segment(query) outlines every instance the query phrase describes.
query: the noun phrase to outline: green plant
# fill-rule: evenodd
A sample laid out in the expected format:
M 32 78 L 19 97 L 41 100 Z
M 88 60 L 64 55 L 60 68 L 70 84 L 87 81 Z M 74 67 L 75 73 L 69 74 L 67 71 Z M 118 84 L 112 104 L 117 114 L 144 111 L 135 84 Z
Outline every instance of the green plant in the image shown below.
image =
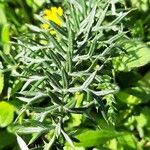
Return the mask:
M 17 39 L 18 43 L 14 44 L 14 49 L 18 51 L 18 53 L 12 61 L 16 63 L 12 64 L 18 67 L 12 75 L 17 77 L 18 75 L 19 80 L 23 85 L 17 95 L 17 98 L 23 102 L 23 104 L 18 117 L 15 122 L 17 123 L 21 115 L 26 112 L 28 116 L 21 120 L 22 123 L 16 127 L 15 132 L 28 134 L 34 133 L 29 143 L 30 144 L 34 142 L 39 137 L 43 137 L 46 142 L 38 144 L 46 150 L 52 147 L 64 147 L 65 141 L 66 141 L 73 147 L 73 140 L 72 136 L 76 134 L 77 127 L 82 124 L 86 127 L 91 126 L 94 128 L 100 127 L 92 114 L 92 112 L 102 113 L 102 115 L 107 122 L 114 121 L 111 116 L 115 115 L 114 98 L 112 94 L 117 92 L 119 89 L 115 81 L 113 74 L 113 69 L 111 61 L 114 56 L 118 55 L 121 50 L 122 43 L 121 41 L 127 38 L 121 24 L 122 19 L 129 13 L 125 10 L 121 10 L 121 12 L 113 7 L 114 3 L 102 1 L 91 1 L 87 2 L 83 1 L 72 1 L 66 2 L 64 7 L 68 9 L 65 13 L 63 20 L 64 20 L 63 27 L 58 26 L 55 22 L 45 20 L 40 16 L 36 16 L 41 22 L 49 24 L 56 32 L 56 36 L 49 33 L 49 30 L 45 30 L 33 25 L 28 25 L 32 32 L 24 36 Z M 80 117 L 78 126 L 74 125 L 70 122 L 73 117 L 77 120 L 80 113 Z M 88 119 L 93 123 L 90 125 L 86 125 L 86 120 Z M 11 95 L 14 88 L 16 87 L 12 87 L 10 95 Z M 70 123 L 74 128 L 69 127 Z M 72 116 L 74 114 L 79 114 L 76 116 Z M 107 108 L 109 112 L 107 116 Z
M 149 87 L 149 72 L 144 77 L 139 73 L 138 68 L 149 63 L 149 47 L 141 42 L 128 38 L 125 24 L 129 19 L 123 19 L 130 11 L 124 8 L 124 2 L 99 0 L 88 1 L 82 0 L 66 0 L 63 4 L 64 13 L 63 17 L 58 16 L 62 23 L 62 27 L 52 20 L 45 20 L 42 14 L 40 16 L 36 15 L 38 25 L 27 25 L 31 31 L 15 39 L 10 53 L 8 54 L 1 52 L 1 56 L 3 60 L 3 66 L 2 73 L 9 73 L 11 81 L 8 83 L 7 98 L 11 104 L 10 105 L 12 112 L 1 109 L 0 113 L 10 113 L 9 118 L 5 118 L 5 114 L 0 120 L 0 124 L 6 127 L 12 121 L 14 110 L 17 114 L 17 117 L 12 125 L 8 126 L 7 130 L 16 134 L 18 143 L 21 149 L 62 149 L 66 150 L 105 149 L 116 150 L 129 149 L 133 150 L 135 149 L 142 150 L 142 147 L 148 147 L 149 135 L 149 112 L 147 106 L 150 94 Z M 11 143 L 15 143 L 13 139 L 14 136 L 5 131 L 1 131 L 2 135 L 6 135 L 2 140 L 2 148 L 9 143 L 3 142 L 5 138 L 9 138 Z M 45 29 L 38 27 L 42 24 L 47 24 L 51 28 Z M 1 75 L 2 83 L 0 89 L 3 89 L 3 75 Z M 2 108 L 9 103 L 1 102 Z M 52 36 L 52 29 L 56 32 Z M 19 149 L 15 145 L 13 149 Z

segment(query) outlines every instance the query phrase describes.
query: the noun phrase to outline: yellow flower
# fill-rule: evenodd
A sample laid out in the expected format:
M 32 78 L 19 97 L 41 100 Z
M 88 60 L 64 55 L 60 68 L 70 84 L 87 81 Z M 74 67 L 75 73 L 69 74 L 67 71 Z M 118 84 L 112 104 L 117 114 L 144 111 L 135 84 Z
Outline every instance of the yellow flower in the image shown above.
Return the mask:
M 49 9 L 45 9 L 43 13 L 43 18 L 47 20 L 48 21 L 52 21 L 57 24 L 57 25 L 62 26 L 62 21 L 60 17 L 63 16 L 63 9 L 60 7 L 56 8 L 58 7 L 52 7 Z M 42 24 L 41 27 L 41 28 L 45 29 L 49 29 L 51 27 L 49 25 L 45 23 L 46 24 Z M 52 29 L 50 32 L 51 34 L 55 34 L 56 32 Z
M 45 23 L 43 24 L 41 24 L 41 28 L 46 29 L 50 28 L 49 27 L 49 25 Z

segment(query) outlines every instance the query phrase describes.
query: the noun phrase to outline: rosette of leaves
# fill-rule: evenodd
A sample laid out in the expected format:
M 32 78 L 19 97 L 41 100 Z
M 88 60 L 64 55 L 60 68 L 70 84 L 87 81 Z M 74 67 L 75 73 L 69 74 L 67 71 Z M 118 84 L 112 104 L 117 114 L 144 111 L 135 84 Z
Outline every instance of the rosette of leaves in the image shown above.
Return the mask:
M 74 142 L 78 141 L 74 137 L 80 129 L 89 126 L 93 128 L 99 128 L 97 121 L 94 117 L 94 113 L 102 117 L 102 115 L 107 122 L 113 122 L 112 116 L 114 117 L 115 113 L 114 100 L 113 94 L 117 92 L 119 89 L 116 83 L 111 60 L 122 51 L 120 41 L 127 38 L 121 24 L 122 19 L 128 14 L 128 11 L 123 8 L 118 10 L 114 1 L 100 1 L 94 0 L 90 1 L 78 0 L 71 0 L 64 3 L 64 16 L 60 18 L 63 22 L 62 27 L 51 21 L 47 21 L 42 18 L 42 16 L 36 16 L 40 22 L 50 24 L 48 25 L 56 31 L 56 35 L 52 35 L 49 29 L 46 30 L 34 25 L 27 25 L 32 31 L 16 39 L 17 43 L 14 43 L 13 48 L 16 54 L 14 58 L 10 58 L 12 61 L 12 66 L 18 66 L 12 71 L 12 75 L 16 80 L 12 88 L 9 92 L 9 97 L 14 96 L 19 100 L 22 101 L 21 109 L 11 130 L 18 134 L 32 134 L 31 139 L 26 141 L 32 147 L 38 147 L 47 150 L 52 148 L 63 149 L 65 143 L 68 142 L 74 148 Z M 20 147 L 28 147 L 27 146 L 20 136 L 17 136 Z M 75 118 L 79 120 L 79 124 L 70 126 L 72 118 Z M 85 122 L 90 119 L 90 126 Z M 76 117 L 72 115 L 77 114 Z M 122 6 L 119 2 L 118 5 Z M 107 115 L 107 109 L 109 113 Z

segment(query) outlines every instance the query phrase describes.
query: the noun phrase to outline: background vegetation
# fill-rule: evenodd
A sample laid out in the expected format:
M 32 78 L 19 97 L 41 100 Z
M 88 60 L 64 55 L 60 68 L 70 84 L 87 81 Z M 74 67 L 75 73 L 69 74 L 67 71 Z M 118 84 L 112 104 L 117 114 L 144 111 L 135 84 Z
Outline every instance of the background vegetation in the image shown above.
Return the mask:
M 150 149 L 150 111 L 149 107 L 150 93 L 150 74 L 149 70 L 150 54 L 150 0 L 116 1 L 111 1 L 111 5 L 107 5 L 106 1 L 102 1 L 100 6 L 94 1 L 90 3 L 94 7 L 87 7 L 84 0 L 78 1 L 84 11 L 80 12 L 76 4 L 70 4 L 60 1 L 47 1 L 42 0 L 38 1 L 30 0 L 23 1 L 19 0 L 0 0 L 0 99 L 0 149 L 4 150 L 33 149 L 59 149 L 72 150 L 74 145 L 75 149 L 80 150 L 90 149 L 97 150 L 101 149 L 120 150 L 126 149 L 141 150 Z M 66 16 L 63 19 L 67 22 L 63 27 L 58 26 L 56 22 L 50 21 L 49 26 L 56 31 L 56 35 L 51 35 L 48 30 L 40 28 L 41 23 L 47 23 L 42 16 L 43 9 L 62 6 Z M 62 50 L 67 48 L 76 50 L 74 53 Z M 97 5 L 99 12 L 93 9 Z M 45 50 L 42 54 L 38 49 Z M 89 19 L 93 20 L 92 24 L 89 23 Z M 99 16 L 100 10 L 103 15 Z M 107 49 L 106 54 L 102 52 Z M 55 91 L 62 88 L 62 91 Z M 49 49 L 44 48 L 49 45 Z M 54 93 L 49 91 L 53 89 Z M 101 93 L 97 93 L 100 89 Z M 54 51 L 49 50 L 54 48 Z

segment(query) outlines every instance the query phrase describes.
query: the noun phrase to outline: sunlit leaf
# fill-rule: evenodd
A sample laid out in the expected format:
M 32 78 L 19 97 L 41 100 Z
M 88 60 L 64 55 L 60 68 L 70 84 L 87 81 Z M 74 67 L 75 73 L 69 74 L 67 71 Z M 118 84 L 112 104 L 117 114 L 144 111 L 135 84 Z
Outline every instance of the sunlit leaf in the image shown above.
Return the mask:
M 29 150 L 29 149 L 27 145 L 22 138 L 18 135 L 16 135 L 17 137 L 17 141 L 21 150 Z
M 116 70 L 123 71 L 130 71 L 131 69 L 140 67 L 145 65 L 149 63 L 150 61 L 150 51 L 148 45 L 145 44 L 140 42 L 131 40 L 132 41 L 126 41 L 125 45 L 124 43 L 123 46 L 123 47 L 127 53 L 119 56 L 120 57 L 118 57 L 114 59 L 113 60 L 114 67 Z
M 4 85 L 4 73 L 3 75 L 0 71 L 0 93 L 1 95 Z
M 13 121 L 14 117 L 14 107 L 10 104 L 8 102 L 2 101 L 0 103 L 0 127 L 6 127 L 7 126 Z
M 139 104 L 141 101 L 141 99 L 137 97 L 132 95 L 125 92 L 121 92 L 123 91 L 120 92 L 117 94 L 116 95 L 117 98 L 121 101 L 128 104 L 135 105 Z

